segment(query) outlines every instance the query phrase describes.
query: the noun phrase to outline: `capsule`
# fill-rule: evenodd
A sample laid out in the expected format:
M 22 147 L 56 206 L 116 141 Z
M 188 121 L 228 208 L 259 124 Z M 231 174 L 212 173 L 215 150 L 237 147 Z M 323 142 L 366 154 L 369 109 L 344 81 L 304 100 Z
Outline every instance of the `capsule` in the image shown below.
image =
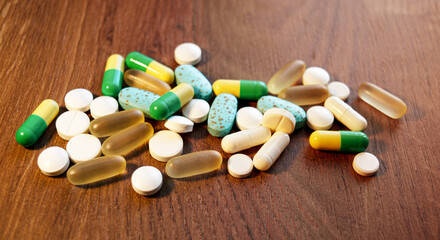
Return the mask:
M 132 52 L 127 55 L 126 62 L 127 67 L 131 69 L 137 69 L 145 72 L 167 83 L 168 84 L 172 84 L 174 81 L 174 74 L 173 70 L 166 66 L 138 52 Z
M 147 122 L 141 122 L 143 123 L 138 123 L 134 125 L 116 133 L 105 140 L 102 146 L 102 153 L 107 156 L 112 155 L 123 155 L 130 152 L 141 145 L 145 143 L 153 136 L 154 130 L 151 124 Z
M 174 178 L 182 178 L 189 177 L 214 171 L 220 168 L 222 163 L 222 157 L 220 153 L 216 151 L 212 150 L 206 150 L 187 154 L 170 159 L 167 163 L 165 169 L 168 176 Z
M 256 154 L 253 159 L 253 163 L 256 168 L 261 171 L 265 171 L 269 169 L 275 162 L 290 142 L 290 139 L 288 134 L 284 132 L 279 131 L 274 133 L 270 139 L 264 144 Z
M 104 137 L 112 135 L 120 131 L 137 123 L 143 122 L 145 121 L 143 113 L 139 110 L 135 109 L 123 111 L 104 116 L 96 119 L 91 122 L 89 126 L 89 130 L 91 134 L 97 137 Z
M 285 65 L 279 70 L 273 76 L 269 81 L 267 86 L 270 93 L 275 95 L 279 93 L 283 89 L 291 86 L 298 82 L 304 72 L 306 68 L 306 64 L 301 60 L 297 60 L 289 63 Z
M 15 137 L 17 142 L 24 147 L 28 147 L 34 144 L 40 137 L 59 112 L 59 108 L 58 103 L 51 99 L 47 99 L 40 103 L 40 104 L 21 126 L 17 131 Z
M 309 105 L 313 105 L 323 103 L 329 96 L 329 92 L 327 88 L 323 85 L 301 85 L 299 86 L 294 86 L 286 88 L 280 91 L 278 95 L 279 98 L 286 100 L 300 106 Z
M 67 175 L 68 180 L 71 184 L 76 185 L 82 185 L 91 183 L 113 177 L 120 174 L 124 171 L 126 167 L 126 163 L 125 159 L 121 156 L 104 156 L 87 161 L 79 163 L 73 166 L 68 170 Z
M 346 152 L 351 152 L 356 153 L 364 151 L 368 146 L 369 140 L 366 134 L 362 132 L 350 131 L 330 131 L 318 130 L 313 132 L 310 136 L 309 141 L 312 148 L 319 150 L 335 151 Z
M 171 90 L 153 102 L 150 106 L 150 114 L 154 120 L 164 120 L 169 117 L 177 111 L 184 105 L 192 99 L 194 95 L 194 90 L 192 86 L 186 83 L 182 83 Z
M 162 96 L 167 92 L 172 89 L 171 88 L 168 84 L 158 78 L 139 70 L 135 69 L 130 69 L 125 72 L 124 76 L 124 80 L 125 82 L 128 86 L 136 88 L 145 90 L 156 94 Z
M 241 80 L 235 80 L 219 79 L 214 82 L 212 87 L 215 94 L 218 95 L 222 93 L 229 93 L 242 100 L 257 100 L 263 96 L 266 96 L 268 93 L 267 87 L 265 83 L 261 81 Z
M 103 81 L 101 89 L 103 96 L 110 96 L 116 98 L 122 88 L 123 82 L 123 75 L 125 66 L 124 65 L 124 59 L 121 55 L 117 54 L 113 54 L 108 58 L 104 74 Z
M 367 127 L 367 123 L 366 119 L 357 112 L 346 103 L 337 97 L 336 96 L 332 96 L 325 101 L 324 106 L 328 109 L 334 114 L 335 118 L 345 125 L 348 128 L 352 131 L 363 131 Z
M 271 136 L 271 130 L 266 127 L 261 126 L 259 127 L 253 128 L 233 133 L 226 136 L 222 139 L 221 144 L 223 150 L 227 153 L 235 153 L 265 143 Z
M 402 117 L 406 113 L 407 105 L 399 98 L 387 91 L 371 83 L 366 82 L 361 84 L 358 90 L 359 97 L 363 100 L 370 105 L 383 113 L 388 116 L 394 119 L 398 119 Z

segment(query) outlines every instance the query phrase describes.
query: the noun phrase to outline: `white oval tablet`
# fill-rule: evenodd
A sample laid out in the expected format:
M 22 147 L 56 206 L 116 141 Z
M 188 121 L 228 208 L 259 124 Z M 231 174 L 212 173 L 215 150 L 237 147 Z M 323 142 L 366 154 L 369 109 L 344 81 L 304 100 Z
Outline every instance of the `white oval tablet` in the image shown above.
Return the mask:
M 67 152 L 63 148 L 57 147 L 49 147 L 41 152 L 38 158 L 37 163 L 42 173 L 48 176 L 56 176 L 60 175 L 66 171 L 69 165 L 69 157 Z
M 73 162 L 78 163 L 90 160 L 97 157 L 101 155 L 101 144 L 98 138 L 92 135 L 88 134 L 81 134 L 74 137 L 67 143 L 66 148 L 68 154 L 70 158 Z
M 162 162 L 166 162 L 172 158 L 181 155 L 183 150 L 183 141 L 180 135 L 172 131 L 163 130 L 154 134 L 149 141 L 149 149 L 151 156 L 157 160 Z
M 252 128 L 257 127 L 260 125 L 262 118 L 263 120 L 263 115 L 257 108 L 251 107 L 243 107 L 238 110 L 236 116 L 236 125 L 240 130 L 244 130 Z
M 170 116 L 172 117 L 168 118 L 164 125 L 168 129 L 177 133 L 183 133 L 192 132 L 193 130 L 194 123 L 192 121 L 185 117 L 181 116 Z
M 239 178 L 244 178 L 250 175 L 252 171 L 253 167 L 253 163 L 252 159 L 248 156 L 243 154 L 233 154 L 229 159 L 227 164 L 228 168 L 228 172 L 234 177 Z
M 161 173 L 157 168 L 150 166 L 144 166 L 135 170 L 132 175 L 131 180 L 133 189 L 138 193 L 142 195 L 147 196 L 152 195 L 159 191 L 162 186 L 163 181 L 163 177 Z
M 328 84 L 327 87 L 329 91 L 330 95 L 335 96 L 339 98 L 344 101 L 347 100 L 348 96 L 350 95 L 350 91 L 349 87 L 345 84 L 341 82 L 337 81 L 335 81 Z
M 288 134 L 290 134 L 294 131 L 296 122 L 295 118 L 291 112 L 287 110 L 279 108 L 274 108 L 267 110 L 264 114 L 263 118 L 261 121 L 261 125 L 268 128 L 273 132 L 282 131 Z
M 118 111 L 118 104 L 117 100 L 112 97 L 106 96 L 101 96 L 96 98 L 91 102 L 90 107 L 91 116 L 95 119 L 100 117 L 114 113 Z
M 199 63 L 201 59 L 202 53 L 202 52 L 201 48 L 197 45 L 193 43 L 183 43 L 176 47 L 176 48 L 174 52 L 176 62 L 181 65 L 195 65 Z
M 67 109 L 71 111 L 75 110 L 85 112 L 89 110 L 91 102 L 92 102 L 93 98 L 93 94 L 88 90 L 81 88 L 77 88 L 79 89 L 74 89 L 68 92 L 65 96 L 64 101 Z
M 334 115 L 326 108 L 322 106 L 316 106 L 309 108 L 307 112 L 307 124 L 311 129 L 316 130 L 326 130 L 330 129 L 334 121 Z
M 303 75 L 303 85 L 323 84 L 327 84 L 330 80 L 330 76 L 326 70 L 322 68 L 318 67 L 310 67 L 306 69 Z
M 189 119 L 195 123 L 199 123 L 204 122 L 207 118 L 209 113 L 210 107 L 209 103 L 206 101 L 202 99 L 192 99 L 191 101 L 182 107 L 182 115 Z
M 377 171 L 379 167 L 380 164 L 378 159 L 377 158 L 377 157 L 370 153 L 366 152 L 361 152 L 355 156 L 353 163 L 353 168 L 359 175 L 366 176 L 370 176 L 374 175 Z
M 84 112 L 78 111 L 67 111 L 62 114 L 57 118 L 56 123 L 56 127 L 58 135 L 65 140 L 69 140 L 73 137 L 80 134 L 88 132 L 90 121 L 89 117 Z

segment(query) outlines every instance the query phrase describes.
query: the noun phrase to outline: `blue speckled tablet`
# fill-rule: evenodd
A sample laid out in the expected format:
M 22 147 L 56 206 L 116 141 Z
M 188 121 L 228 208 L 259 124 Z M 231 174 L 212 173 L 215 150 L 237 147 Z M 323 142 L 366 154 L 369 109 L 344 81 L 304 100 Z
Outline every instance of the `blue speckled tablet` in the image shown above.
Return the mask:
M 160 96 L 154 93 L 140 89 L 132 87 L 128 87 L 123 89 L 122 89 L 119 94 L 118 99 L 119 103 L 123 109 L 127 110 L 130 109 L 138 109 L 142 111 L 146 117 L 151 118 L 149 111 L 151 103 L 160 97 Z
M 190 84 L 194 89 L 194 98 L 203 99 L 209 101 L 211 97 L 212 93 L 212 88 L 211 84 L 208 80 L 198 69 L 191 65 L 179 65 L 175 70 L 176 82 L 177 84 L 186 83 Z
M 208 131 L 212 136 L 219 137 L 223 137 L 229 134 L 234 124 L 237 110 L 238 101 L 236 97 L 232 95 L 227 93 L 223 93 L 218 95 L 214 100 L 212 104 L 209 112 L 208 121 Z
M 295 104 L 292 103 L 274 96 L 264 96 L 259 99 L 257 103 L 257 109 L 259 109 L 263 114 L 268 110 L 272 108 L 280 108 L 285 109 L 289 111 L 294 115 L 296 122 L 295 129 L 298 129 L 304 126 L 306 119 L 306 114 L 303 108 L 300 107 Z

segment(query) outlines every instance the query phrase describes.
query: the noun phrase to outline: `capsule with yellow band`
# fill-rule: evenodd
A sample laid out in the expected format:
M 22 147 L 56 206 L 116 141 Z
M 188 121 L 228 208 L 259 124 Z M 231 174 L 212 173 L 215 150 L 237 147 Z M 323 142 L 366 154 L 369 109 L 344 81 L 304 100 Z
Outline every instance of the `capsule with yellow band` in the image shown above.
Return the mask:
M 165 120 L 180 109 L 184 105 L 192 99 L 194 95 L 194 90 L 192 86 L 186 83 L 182 83 L 177 86 L 153 102 L 150 106 L 150 114 L 154 120 Z
M 104 96 L 109 96 L 117 98 L 120 91 L 121 91 L 123 83 L 124 65 L 124 59 L 121 55 L 117 54 L 113 54 L 108 58 L 104 74 L 102 86 L 101 90 Z
M 238 80 L 218 79 L 213 84 L 213 92 L 217 95 L 224 93 L 228 93 L 233 95 L 239 99 L 244 100 L 257 100 L 263 96 L 265 96 L 269 93 L 266 85 L 263 81 L 242 80 Z
M 138 52 L 132 52 L 127 55 L 126 62 L 127 67 L 131 69 L 137 69 L 145 72 L 171 85 L 174 81 L 174 71 L 170 68 L 158 62 L 153 59 Z
M 335 151 L 346 152 L 354 152 L 352 153 L 363 152 L 368 146 L 369 140 L 366 134 L 362 132 L 352 131 L 327 131 L 319 130 L 313 132 L 310 136 L 309 141 L 312 148 L 319 150 Z

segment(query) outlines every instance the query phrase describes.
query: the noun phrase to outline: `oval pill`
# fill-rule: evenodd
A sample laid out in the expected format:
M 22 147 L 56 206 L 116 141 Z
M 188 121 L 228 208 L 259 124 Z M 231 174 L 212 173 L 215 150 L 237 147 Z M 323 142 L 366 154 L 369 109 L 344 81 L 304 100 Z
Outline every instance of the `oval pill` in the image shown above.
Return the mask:
M 114 54 L 109 57 L 107 61 L 103 78 L 103 81 L 101 89 L 103 95 L 112 97 L 116 99 L 118 95 L 122 88 L 123 82 L 123 75 L 125 67 L 124 63 L 125 61 L 124 57 L 118 54 Z
M 306 65 L 303 61 L 299 60 L 295 60 L 284 65 L 281 69 L 277 71 L 269 81 L 267 85 L 269 93 L 276 95 L 283 89 L 291 86 L 298 82 L 301 77 L 306 69 Z
M 168 176 L 172 178 L 182 178 L 189 177 L 206 173 L 217 170 L 221 167 L 222 161 L 222 157 L 220 153 L 216 151 L 212 150 L 207 150 L 205 151 L 195 152 L 187 154 L 173 158 L 167 162 L 165 169 Z
M 185 133 L 192 132 L 193 130 L 194 123 L 192 121 L 185 117 L 181 116 L 170 116 L 172 117 L 168 118 L 164 125 L 165 127 L 174 132 L 179 133 Z
M 182 115 L 189 119 L 195 123 L 200 123 L 206 121 L 207 118 L 209 113 L 210 107 L 208 102 L 202 99 L 192 99 L 191 101 L 186 104 L 182 107 Z
M 202 51 L 200 47 L 197 45 L 193 43 L 183 43 L 179 45 L 178 45 L 175 50 L 174 52 L 175 60 L 178 64 L 183 65 L 194 65 L 198 64 L 201 60 L 202 55 Z
M 274 133 L 270 138 L 260 149 L 256 154 L 253 159 L 253 163 L 256 169 L 261 171 L 265 171 L 269 169 L 275 162 L 288 145 L 290 141 L 289 135 L 287 133 L 279 131 Z
M 50 147 L 42 151 L 38 157 L 37 163 L 42 173 L 48 176 L 56 176 L 60 175 L 66 171 L 69 165 L 69 158 L 68 154 L 63 148 L 57 147 Z
M 304 71 L 303 78 L 303 85 L 307 85 L 318 84 L 324 85 L 328 83 L 330 80 L 330 76 L 326 70 L 322 68 L 318 67 L 309 67 Z
M 221 94 L 216 97 L 212 103 L 208 118 L 208 131 L 212 136 L 217 137 L 221 137 L 225 136 L 229 134 L 234 124 L 235 116 L 236 115 L 238 102 L 235 96 L 225 93 L 226 94 Z
M 78 111 L 85 112 L 89 110 L 90 106 L 91 103 L 93 99 L 93 95 L 89 90 L 81 88 L 77 88 L 79 89 L 74 89 L 68 92 L 65 96 L 64 101 L 67 109 L 71 111 Z
M 227 153 L 235 153 L 265 143 L 271 136 L 271 130 L 266 127 L 261 126 L 259 127 L 253 128 L 233 133 L 226 136 L 222 139 L 221 144 L 222 149 Z
M 311 129 L 316 130 L 326 130 L 330 129 L 334 121 L 334 117 L 332 113 L 326 108 L 321 106 L 315 106 L 310 108 L 309 108 L 307 112 L 307 124 Z
M 145 143 L 150 139 L 154 132 L 154 130 L 151 124 L 147 122 L 141 122 L 120 131 L 106 139 L 102 145 L 102 153 L 107 156 L 112 155 L 123 155 L 130 152 L 141 145 Z
M 97 137 L 104 137 L 112 135 L 122 130 L 131 126 L 145 121 L 143 113 L 139 110 L 135 109 L 123 111 L 101 117 L 92 121 L 89 126 L 90 133 Z
M 124 77 L 124 82 L 130 87 L 132 87 L 140 89 L 154 93 L 160 96 L 164 95 L 167 92 L 171 89 L 170 85 L 169 85 L 165 82 L 155 77 L 140 70 L 136 69 L 130 69 L 125 72 Z
M 157 168 L 150 166 L 144 166 L 140 167 L 133 172 L 131 179 L 132 186 L 135 191 L 140 195 L 149 196 L 154 194 L 158 192 L 162 186 L 163 180 L 162 174 Z
M 240 178 L 244 178 L 248 176 L 252 173 L 253 167 L 253 163 L 252 159 L 248 156 L 243 154 L 233 154 L 229 159 L 227 164 L 228 170 L 228 171 L 233 177 Z
M 175 69 L 176 81 L 177 84 L 188 83 L 193 87 L 194 91 L 194 98 L 201 99 L 208 101 L 211 99 L 212 92 L 212 88 L 211 84 L 208 80 L 198 69 L 191 65 L 180 65 Z
M 132 52 L 126 56 L 126 64 L 128 68 L 133 69 L 137 69 L 145 72 L 167 83 L 168 84 L 172 84 L 174 81 L 174 73 L 172 69 L 138 52 Z
M 263 113 L 272 108 L 281 108 L 287 110 L 292 113 L 295 118 L 296 122 L 295 125 L 295 129 L 298 129 L 304 126 L 306 119 L 306 114 L 303 108 L 300 107 L 288 101 L 272 96 L 265 96 L 261 98 L 260 98 L 257 103 L 257 109 L 258 109 Z
M 90 120 L 88 116 L 84 112 L 78 111 L 68 111 L 63 113 L 57 118 L 56 123 L 55 122 L 58 135 L 65 140 L 70 140 L 71 138 L 80 134 L 87 133 L 89 128 Z
M 182 154 L 183 148 L 183 141 L 180 135 L 172 131 L 162 130 L 153 135 L 149 142 L 149 149 L 151 156 L 157 160 L 162 162 L 166 162 L 171 159 Z
M 228 93 L 233 95 L 241 100 L 257 100 L 261 97 L 267 95 L 268 93 L 267 87 L 265 83 L 261 81 L 243 80 L 237 80 L 219 79 L 214 82 L 212 87 L 215 94 L 218 95 L 224 93 Z
M 126 165 L 125 159 L 121 156 L 105 156 L 103 157 L 95 158 L 91 160 L 85 162 L 79 163 L 73 166 L 68 170 L 67 174 L 67 178 L 70 183 L 74 185 L 82 185 L 91 183 L 113 177 L 120 174 L 124 172 Z
M 273 108 L 266 111 L 261 122 L 261 125 L 268 128 L 273 132 L 281 131 L 290 134 L 294 131 L 296 121 L 293 115 L 288 111 L 284 109 L 278 108 Z
M 333 96 L 325 100 L 324 106 L 333 113 L 334 117 L 352 131 L 364 131 L 367 126 L 367 122 L 365 118 L 357 112 L 350 106 L 346 103 L 337 97 Z
M 238 110 L 236 116 L 236 126 L 241 130 L 245 130 L 256 127 L 260 126 L 261 120 L 263 119 L 263 115 L 257 108 L 251 107 L 243 107 Z
M 73 162 L 78 163 L 88 161 L 101 155 L 101 144 L 98 138 L 92 135 L 88 134 L 81 134 L 76 136 L 69 140 L 66 146 L 66 150 L 70 158 Z
M 327 86 L 329 93 L 331 96 L 335 96 L 339 98 L 344 101 L 348 98 L 350 94 L 350 90 L 348 86 L 345 84 L 341 82 L 338 81 L 334 81 L 330 83 Z
M 128 87 L 121 90 L 119 94 L 118 101 L 122 108 L 126 110 L 133 109 L 139 109 L 144 113 L 145 117 L 152 118 L 150 112 L 150 107 L 152 103 L 160 97 L 160 96 L 154 93 L 140 89 L 132 87 Z
M 329 96 L 329 90 L 323 85 L 302 85 L 298 86 L 294 86 L 286 88 L 280 91 L 278 95 L 279 98 L 286 100 L 300 106 L 309 105 L 313 105 L 323 103 Z
M 361 152 L 355 156 L 354 160 L 352 165 L 354 170 L 360 175 L 365 176 L 370 176 L 374 175 L 377 171 L 379 167 L 379 161 L 376 156 L 370 153 L 366 152 Z
M 107 115 L 114 113 L 118 111 L 119 107 L 118 103 L 114 97 L 105 96 L 102 96 L 95 98 L 92 102 L 90 106 L 90 111 L 91 115 L 94 119 Z
M 361 152 L 365 150 L 368 146 L 369 142 L 368 138 L 366 134 L 362 132 L 350 131 L 329 131 L 319 130 L 313 132 L 310 136 L 309 141 L 312 148 L 319 150 L 335 151 L 346 152 Z
M 192 99 L 194 95 L 194 90 L 192 86 L 186 83 L 181 83 L 183 84 L 178 85 L 174 88 L 153 102 L 150 106 L 150 114 L 154 120 L 164 120 L 169 117 L 180 109 L 184 105 Z

